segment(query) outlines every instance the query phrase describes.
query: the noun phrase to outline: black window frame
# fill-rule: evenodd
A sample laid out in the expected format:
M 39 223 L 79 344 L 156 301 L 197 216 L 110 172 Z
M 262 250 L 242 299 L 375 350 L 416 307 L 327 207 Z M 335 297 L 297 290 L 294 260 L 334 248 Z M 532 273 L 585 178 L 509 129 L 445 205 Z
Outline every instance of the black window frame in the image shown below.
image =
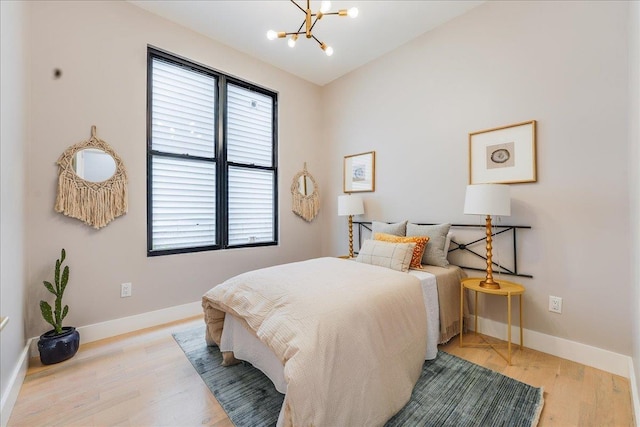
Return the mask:
M 279 198 L 278 191 L 278 96 L 277 92 L 221 72 L 212 68 L 148 45 L 147 50 L 147 213 L 147 257 L 185 253 L 278 245 L 279 236 L 278 227 Z M 153 249 L 153 203 L 152 161 L 154 156 L 182 159 L 209 161 L 211 159 L 183 154 L 175 154 L 156 151 L 152 149 L 153 59 L 160 60 L 214 77 L 217 83 L 215 127 L 216 139 L 214 148 L 216 168 L 216 244 L 212 245 L 166 249 Z M 273 241 L 252 243 L 228 245 L 228 171 L 230 166 L 273 171 Z M 272 167 L 227 161 L 227 88 L 228 83 L 272 98 Z

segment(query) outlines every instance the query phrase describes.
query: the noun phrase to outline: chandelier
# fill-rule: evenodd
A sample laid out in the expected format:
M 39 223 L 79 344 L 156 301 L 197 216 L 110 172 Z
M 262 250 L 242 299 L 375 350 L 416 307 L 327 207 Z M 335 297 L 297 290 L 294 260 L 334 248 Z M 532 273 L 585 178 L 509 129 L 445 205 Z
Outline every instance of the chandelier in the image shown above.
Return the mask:
M 318 21 L 323 17 L 329 15 L 347 16 L 354 18 L 358 16 L 358 10 L 355 6 L 349 9 L 342 9 L 336 12 L 329 12 L 331 5 L 331 1 L 322 1 L 319 12 L 312 13 L 310 6 L 310 0 L 306 0 L 306 9 L 304 9 L 293 0 L 289 0 L 306 15 L 304 20 L 296 32 L 278 32 L 271 30 L 267 32 L 267 39 L 272 40 L 279 38 L 285 38 L 289 36 L 288 45 L 293 49 L 300 34 L 304 34 L 308 38 L 313 38 L 319 45 L 322 50 L 330 57 L 333 53 L 333 48 L 322 42 L 312 34 L 312 31 Z

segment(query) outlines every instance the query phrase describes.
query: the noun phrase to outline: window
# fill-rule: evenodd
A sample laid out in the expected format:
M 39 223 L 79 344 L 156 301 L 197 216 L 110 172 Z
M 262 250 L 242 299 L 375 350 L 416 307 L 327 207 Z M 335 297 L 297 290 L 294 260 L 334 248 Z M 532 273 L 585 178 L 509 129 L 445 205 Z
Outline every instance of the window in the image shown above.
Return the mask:
M 275 93 L 149 47 L 148 56 L 148 117 L 147 168 L 148 172 L 147 233 L 147 251 L 149 256 L 250 246 L 273 245 L 277 243 L 277 168 L 276 161 L 277 97 Z

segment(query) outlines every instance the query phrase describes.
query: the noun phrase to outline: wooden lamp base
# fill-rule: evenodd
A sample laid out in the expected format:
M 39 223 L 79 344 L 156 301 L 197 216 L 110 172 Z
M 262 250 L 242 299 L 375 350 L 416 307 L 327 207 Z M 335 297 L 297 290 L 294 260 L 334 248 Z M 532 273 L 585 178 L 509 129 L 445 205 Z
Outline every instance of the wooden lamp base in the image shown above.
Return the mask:
M 487 214 L 485 224 L 486 222 L 486 253 L 487 251 L 486 262 L 487 266 L 486 271 L 486 279 L 480 282 L 479 286 L 488 289 L 500 289 L 499 283 L 493 280 L 492 263 L 492 231 L 491 216 Z

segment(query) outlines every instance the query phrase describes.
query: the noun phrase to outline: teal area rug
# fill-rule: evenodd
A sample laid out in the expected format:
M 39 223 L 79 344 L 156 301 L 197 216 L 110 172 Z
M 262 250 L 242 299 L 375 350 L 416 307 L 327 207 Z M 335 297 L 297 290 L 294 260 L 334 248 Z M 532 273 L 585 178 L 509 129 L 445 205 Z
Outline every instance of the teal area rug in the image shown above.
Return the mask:
M 411 399 L 403 409 L 386 423 L 386 427 L 411 426 L 482 426 L 527 427 L 537 425 L 543 404 L 543 391 L 457 357 L 440 351 L 436 359 L 424 363 L 422 374 L 413 391 Z M 173 334 L 175 338 L 198 373 L 220 403 L 236 427 L 275 426 L 284 397 L 276 391 L 269 379 L 260 371 L 247 363 L 228 367 L 219 366 L 222 360 L 221 354 L 217 347 L 207 347 L 204 338 L 204 326 Z

